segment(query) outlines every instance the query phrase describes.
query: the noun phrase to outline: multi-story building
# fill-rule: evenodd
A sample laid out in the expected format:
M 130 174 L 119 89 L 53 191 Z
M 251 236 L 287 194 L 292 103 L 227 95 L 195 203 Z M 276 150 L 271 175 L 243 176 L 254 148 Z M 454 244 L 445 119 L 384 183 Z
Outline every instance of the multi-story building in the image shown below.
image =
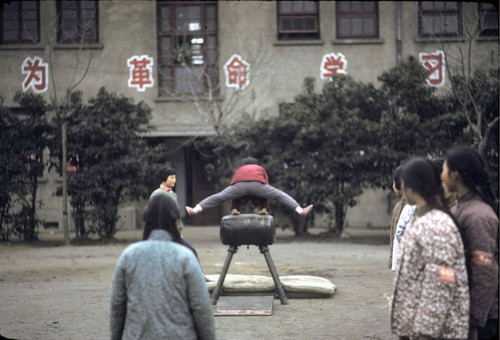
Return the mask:
M 243 111 L 256 118 L 279 114 L 279 103 L 293 101 L 295 96 L 301 93 L 304 77 L 314 77 L 320 82 L 346 73 L 359 81 L 376 83 L 379 75 L 410 56 L 418 59 L 429 69 L 428 86 L 448 87 L 445 64 L 456 66 L 461 62 L 470 63 L 475 68 L 498 68 L 498 9 L 490 3 L 434 1 L 122 1 L 50 1 L 11 1 L 2 3 L 0 23 L 0 93 L 8 106 L 14 107 L 13 97 L 16 91 L 32 91 L 42 94 L 48 101 L 55 93 L 61 95 L 73 85 L 87 98 L 95 96 L 99 87 L 145 102 L 152 108 L 154 129 L 148 136 L 168 145 L 172 151 L 164 159 L 176 165 L 178 172 L 177 192 L 180 206 L 195 203 L 213 191 L 206 173 L 207 162 L 189 142 L 194 138 L 214 134 L 215 129 L 234 121 Z M 361 207 L 349 211 L 347 218 L 349 225 L 389 225 L 391 208 L 390 203 L 379 198 L 389 196 L 389 192 L 370 192 L 363 194 Z M 38 195 L 45 203 L 40 215 L 48 225 L 61 225 L 61 200 L 52 193 L 61 180 L 46 170 Z M 192 222 L 198 224 L 216 224 L 223 212 L 215 210 Z M 358 213 L 361 209 L 372 209 L 376 214 Z

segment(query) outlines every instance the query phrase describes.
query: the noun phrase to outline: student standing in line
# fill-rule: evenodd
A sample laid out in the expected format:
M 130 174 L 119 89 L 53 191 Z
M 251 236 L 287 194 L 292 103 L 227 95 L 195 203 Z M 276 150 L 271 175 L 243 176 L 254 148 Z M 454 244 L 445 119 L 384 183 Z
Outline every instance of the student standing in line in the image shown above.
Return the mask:
M 395 271 L 401 253 L 400 249 L 403 237 L 407 228 L 414 216 L 417 207 L 413 204 L 409 204 L 405 196 L 405 192 L 403 190 L 401 193 L 406 202 L 402 210 L 399 218 L 396 225 L 393 243 L 392 257 L 391 270 Z
M 477 152 L 467 148 L 459 148 L 450 150 L 446 157 L 442 170 L 441 178 L 448 191 L 456 194 L 457 202 L 450 208 L 457 221 L 464 241 L 469 279 L 469 285 L 471 301 L 470 312 L 470 328 L 468 340 L 498 338 L 499 283 L 498 278 L 498 231 L 499 227 L 498 212 L 498 201 L 492 189 L 490 177 L 485 163 Z
M 407 228 L 401 244 L 401 252 L 396 271 L 391 313 L 391 326 L 393 333 L 397 334 L 400 340 L 416 339 L 420 340 L 443 339 L 466 339 L 469 325 L 469 296 L 464 249 L 460 233 L 445 205 L 439 175 L 439 171 L 431 161 L 421 158 L 416 158 L 405 164 L 401 173 L 402 189 L 408 203 L 416 206 L 415 216 Z
M 406 200 L 402 195 L 401 187 L 400 174 L 402 166 L 398 166 L 393 173 L 393 185 L 392 187 L 394 192 L 400 199 L 395 205 L 393 209 L 390 236 L 390 245 L 389 243 L 390 252 L 388 264 L 389 269 L 392 269 L 394 240 L 397 225 L 398 221 L 403 209 L 406 204 Z
M 157 195 L 151 198 L 146 211 L 143 241 L 134 243 L 126 248 L 118 260 L 113 275 L 110 293 L 110 321 L 111 339 L 204 339 L 211 340 L 216 339 L 215 322 L 208 292 L 199 263 L 191 251 L 181 244 L 181 237 L 178 229 L 179 211 L 177 204 L 172 198 L 166 195 Z

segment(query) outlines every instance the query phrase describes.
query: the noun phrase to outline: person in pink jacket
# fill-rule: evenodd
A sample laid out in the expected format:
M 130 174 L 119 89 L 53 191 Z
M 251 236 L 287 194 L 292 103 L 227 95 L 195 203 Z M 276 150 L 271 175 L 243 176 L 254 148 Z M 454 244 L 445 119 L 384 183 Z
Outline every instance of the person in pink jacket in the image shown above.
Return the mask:
M 199 213 L 205 209 L 218 206 L 228 200 L 233 200 L 231 207 L 232 214 L 239 215 L 239 208 L 241 204 L 246 203 L 249 199 L 255 205 L 260 204 L 261 209 L 258 214 L 267 214 L 268 202 L 269 199 L 274 200 L 303 216 L 304 216 L 312 209 L 313 205 L 309 205 L 304 208 L 300 207 L 299 203 L 289 195 L 282 191 L 270 185 L 267 172 L 262 166 L 258 165 L 258 160 L 252 157 L 248 157 L 242 160 L 242 166 L 235 171 L 230 186 L 218 193 L 210 196 L 198 203 L 194 208 L 186 206 L 187 212 L 191 215 Z
M 416 206 L 416 211 L 402 238 L 401 252 L 396 269 L 391 312 L 391 327 L 393 332 L 399 336 L 399 340 L 416 340 L 467 339 L 469 324 L 469 291 L 464 248 L 460 232 L 452 216 L 445 205 L 438 169 L 431 161 L 423 158 L 416 158 L 405 164 L 401 173 L 402 189 L 409 204 Z

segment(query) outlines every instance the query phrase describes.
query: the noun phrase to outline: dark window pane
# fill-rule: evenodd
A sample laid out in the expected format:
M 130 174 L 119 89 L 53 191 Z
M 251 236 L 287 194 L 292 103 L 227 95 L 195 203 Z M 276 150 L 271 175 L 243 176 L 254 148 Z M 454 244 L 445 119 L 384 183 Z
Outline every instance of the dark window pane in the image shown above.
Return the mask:
M 278 1 L 278 39 L 315 39 L 319 38 L 319 27 L 318 23 L 319 19 L 318 10 L 318 3 L 314 1 Z
M 354 12 L 358 12 L 362 11 L 362 3 L 359 1 L 352 1 L 351 4 L 351 11 Z
M 212 66 L 208 68 L 207 73 L 208 71 L 208 76 L 210 80 L 210 84 L 208 84 L 209 88 L 213 89 L 217 86 L 218 82 L 218 71 L 217 67 L 213 66 Z
M 296 13 L 303 12 L 304 10 L 303 1 L 292 1 L 292 9 L 291 11 Z
M 34 10 L 24 10 L 23 13 L 23 18 L 26 20 L 36 20 L 37 18 L 37 12 Z
M 37 1 L 22 1 L 22 6 L 24 10 L 32 10 L 37 11 L 38 9 L 38 5 Z
M 175 71 L 176 71 L 176 92 L 179 93 L 189 94 L 194 93 L 201 93 L 202 91 L 201 73 L 201 69 L 196 67 L 189 68 L 181 67 L 177 67 Z
M 82 10 L 86 10 L 85 9 L 93 11 L 96 9 L 96 3 L 93 1 L 83 1 L 82 0 L 81 5 Z
M 172 72 L 170 67 L 166 67 L 164 66 L 159 68 L 160 72 L 159 71 L 160 81 L 160 95 L 168 95 L 172 88 Z
M 17 32 L 19 28 L 19 22 L 17 21 L 5 21 L 4 24 L 4 29 L 7 31 L 15 31 Z
M 188 9 L 188 17 L 191 19 L 200 19 L 201 17 L 201 8 L 198 6 L 189 6 Z
M 493 4 L 489 3 L 479 3 L 478 6 L 479 24 L 479 28 L 480 36 L 485 37 L 498 37 L 499 33 L 499 14 L 497 8 Z
M 499 25 L 498 24 L 498 15 L 495 15 L 495 13 L 485 13 L 484 17 L 483 18 L 483 26 L 486 28 L 494 28 L 498 29 Z
M 337 38 L 341 39 L 364 38 L 378 38 L 378 6 L 376 1 L 337 1 Z
M 77 1 L 60 1 L 61 7 L 62 10 L 66 10 L 75 9 L 77 8 Z
M 206 53 L 207 63 L 212 64 L 216 63 L 217 57 L 217 53 L 216 38 L 212 36 L 207 38 L 207 42 Z
M 356 36 L 361 36 L 363 33 L 363 19 L 359 18 L 353 18 L 352 21 L 352 34 Z
M 294 19 L 293 26 L 293 30 L 299 31 L 303 31 L 304 30 L 303 19 L 296 18 L 298 19 Z
M 171 56 L 172 51 L 171 50 L 171 41 L 170 37 L 161 37 L 160 40 L 160 44 L 159 59 L 160 63 L 170 63 L 172 59 Z
M 352 27 L 351 23 L 351 19 L 340 19 L 339 25 L 339 29 L 341 30 L 344 35 L 351 36 L 353 35 L 351 28 Z
M 58 1 L 57 6 L 59 22 L 58 35 L 58 43 L 93 43 L 98 41 L 98 10 L 96 1 L 75 1 L 66 0 L 62 1 Z
M 201 26 L 200 23 L 200 14 L 201 14 L 199 6 L 179 6 L 176 10 L 176 14 L 177 30 L 182 31 L 195 31 L 199 30 Z
M 421 9 L 424 10 L 434 10 L 434 2 L 428 1 L 422 1 L 421 4 Z
M 281 29 L 285 31 L 292 31 L 292 19 L 288 18 L 283 18 L 282 20 L 282 24 Z
M 316 28 L 316 21 L 312 18 L 308 18 L 304 19 L 304 26 L 307 31 L 315 30 Z
M 5 31 L 4 30 L 3 35 L 4 42 L 16 42 L 17 40 L 17 31 Z
M 0 26 L 1 32 L 0 43 L 19 44 L 29 43 L 27 44 L 37 43 L 39 40 L 39 10 L 37 1 L 10 1 L 5 3 L 0 7 L 2 11 Z
M 444 7 L 444 9 L 449 10 L 458 10 L 458 4 L 457 2 L 453 2 L 449 1 L 451 2 L 441 2 L 439 3 L 443 3 Z
M 166 6 L 162 7 L 161 6 L 160 15 L 160 31 L 162 32 L 166 32 L 170 30 L 171 30 L 170 17 L 170 7 L 164 7 Z
M 350 4 L 350 2 L 346 1 L 339 1 L 338 6 L 338 10 L 342 12 L 349 12 L 351 7 Z
M 206 29 L 209 30 L 213 31 L 217 29 L 216 24 L 216 8 L 213 6 L 208 6 L 206 12 Z
M 419 32 L 421 36 L 433 36 L 437 37 L 450 36 L 461 36 L 461 5 L 457 2 L 419 2 L 420 19 Z
M 363 28 L 364 26 L 364 32 L 368 35 L 372 35 L 376 34 L 376 22 L 374 18 L 365 18 Z
M 455 16 L 450 16 L 445 19 L 444 25 L 444 29 L 445 33 L 453 33 L 458 32 L 458 18 Z
M 363 10 L 366 11 L 375 11 L 375 3 L 371 1 L 364 1 L 363 4 Z
M 314 1 L 304 1 L 304 12 L 309 13 L 315 13 L 316 9 L 316 5 Z

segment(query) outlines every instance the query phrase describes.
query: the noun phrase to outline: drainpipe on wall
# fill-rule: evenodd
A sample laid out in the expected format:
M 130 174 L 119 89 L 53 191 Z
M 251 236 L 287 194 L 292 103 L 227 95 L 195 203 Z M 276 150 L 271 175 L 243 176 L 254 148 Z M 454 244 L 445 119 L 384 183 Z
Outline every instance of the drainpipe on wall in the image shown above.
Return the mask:
M 396 44 L 397 60 L 397 64 L 401 64 L 402 54 L 402 48 L 401 27 L 401 2 L 397 0 L 396 5 Z

